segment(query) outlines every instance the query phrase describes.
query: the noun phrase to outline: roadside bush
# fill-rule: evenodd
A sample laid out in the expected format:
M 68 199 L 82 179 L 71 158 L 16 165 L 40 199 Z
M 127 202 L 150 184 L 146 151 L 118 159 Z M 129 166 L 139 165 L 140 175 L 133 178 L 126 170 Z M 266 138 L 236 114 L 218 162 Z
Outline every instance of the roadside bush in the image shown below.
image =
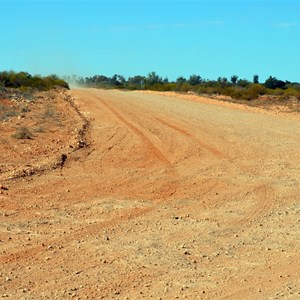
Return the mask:
M 164 85 L 164 90 L 167 91 L 176 91 L 177 85 L 176 83 L 168 83 Z
M 284 90 L 277 88 L 275 89 L 274 89 L 272 94 L 278 96 L 283 96 L 285 94 Z
M 248 101 L 257 99 L 259 96 L 259 95 L 256 91 L 252 91 L 248 89 L 248 90 L 245 91 L 245 93 L 243 93 L 242 98 L 244 100 L 248 100 Z
M 253 100 L 258 98 L 259 97 L 259 93 L 258 93 L 256 88 L 254 87 L 255 88 L 248 87 L 250 88 L 242 88 L 237 86 L 235 87 L 229 87 L 224 89 L 219 93 L 221 94 L 229 96 L 233 99 L 240 100 Z
M 198 87 L 194 89 L 194 92 L 198 94 L 206 94 L 208 90 L 208 88 L 204 86 L 200 86 L 202 85 L 198 86 L 196 86 Z
M 257 95 L 262 95 L 266 94 L 268 90 L 267 89 L 266 87 L 260 84 L 251 84 L 248 88 L 249 91 L 254 95 L 259 94 Z
M 299 99 L 300 95 L 300 91 L 294 88 L 289 88 L 285 90 L 284 89 L 284 94 L 290 97 L 295 97 Z
M 7 87 L 20 89 L 25 92 L 28 88 L 32 88 L 40 90 L 49 90 L 57 87 L 61 87 L 69 89 L 69 84 L 55 75 L 51 75 L 46 77 L 37 76 L 33 76 L 26 72 L 19 72 L 17 73 L 13 71 L 4 71 L 0 73 L 0 82 L 3 87 Z
M 187 92 L 191 90 L 191 88 L 190 84 L 186 83 L 184 83 L 179 86 L 179 91 L 182 92 Z
M 231 97 L 233 99 L 242 99 L 243 93 L 244 93 L 244 89 L 237 86 L 233 87 L 227 87 L 221 90 L 219 88 L 219 93 L 223 95 Z
M 161 83 L 156 83 L 154 84 L 149 86 L 150 91 L 151 90 L 158 91 L 164 91 L 164 85 Z

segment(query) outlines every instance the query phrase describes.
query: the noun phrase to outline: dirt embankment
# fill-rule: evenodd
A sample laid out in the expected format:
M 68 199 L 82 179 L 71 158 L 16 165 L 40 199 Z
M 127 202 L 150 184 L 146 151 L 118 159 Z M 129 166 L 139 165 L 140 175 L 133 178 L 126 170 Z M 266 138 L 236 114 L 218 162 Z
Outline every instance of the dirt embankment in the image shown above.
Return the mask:
M 9 90 L 2 94 L 0 98 L 0 129 L 1 133 L 0 140 L 0 180 L 11 179 L 41 173 L 46 170 L 50 170 L 62 166 L 68 155 L 77 149 L 83 147 L 86 143 L 84 134 L 88 126 L 88 121 L 77 108 L 67 90 L 62 89 L 58 89 L 47 92 L 41 92 L 33 94 L 23 93 L 13 90 Z
M 136 92 L 90 90 L 71 90 L 71 95 L 80 111 L 91 123 L 88 148 L 69 153 L 63 167 L 44 174 L 7 181 L 0 197 L 0 264 L 0 296 L 15 299 L 237 299 L 298 299 L 300 295 L 300 243 L 299 228 L 300 212 L 299 195 L 300 173 L 300 123 L 296 116 L 290 118 L 283 114 L 263 113 L 257 110 L 201 98 L 194 99 L 178 96 Z M 64 101 L 58 101 L 62 108 L 56 109 L 65 127 L 64 138 L 73 132 L 68 129 L 81 124 L 75 112 L 71 112 Z M 66 138 L 58 151 L 56 139 L 47 154 L 65 153 Z M 27 161 L 27 152 L 22 150 L 14 164 Z M 19 147 L 32 147 L 33 140 L 16 141 Z M 60 128 L 56 123 L 49 124 L 53 130 Z M 10 142 L 9 136 L 15 132 L 13 126 L 6 138 Z M 49 144 L 40 142 L 39 146 L 43 149 Z

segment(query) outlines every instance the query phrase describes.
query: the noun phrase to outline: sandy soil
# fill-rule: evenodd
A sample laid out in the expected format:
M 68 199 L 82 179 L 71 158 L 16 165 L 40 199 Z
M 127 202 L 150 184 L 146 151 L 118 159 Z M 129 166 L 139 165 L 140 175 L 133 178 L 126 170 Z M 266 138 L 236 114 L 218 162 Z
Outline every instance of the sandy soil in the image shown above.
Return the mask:
M 300 299 L 300 207 L 299 194 L 300 172 L 300 124 L 299 119 L 235 105 L 202 98 L 192 99 L 171 95 L 165 96 L 153 93 L 90 90 L 70 91 L 80 110 L 91 123 L 88 135 L 89 147 L 69 152 L 63 167 L 36 175 L 14 179 L 3 179 L 0 197 L 0 296 L 12 299 L 232 299 Z M 65 132 L 61 138 L 64 142 L 60 151 L 64 151 L 69 144 Z M 44 162 L 45 156 L 41 156 L 40 161 Z

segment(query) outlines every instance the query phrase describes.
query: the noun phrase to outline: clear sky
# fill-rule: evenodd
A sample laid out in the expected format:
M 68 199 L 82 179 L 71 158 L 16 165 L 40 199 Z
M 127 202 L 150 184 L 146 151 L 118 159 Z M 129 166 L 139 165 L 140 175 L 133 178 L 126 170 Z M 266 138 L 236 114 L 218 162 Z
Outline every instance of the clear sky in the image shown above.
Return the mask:
M 35 74 L 45 75 L 54 73 L 59 74 L 88 76 L 99 74 L 110 76 L 116 73 L 126 77 L 134 75 L 146 75 L 153 70 L 161 76 L 174 80 L 179 76 L 187 77 L 193 73 L 208 79 L 215 79 L 220 76 L 227 77 L 234 75 L 251 80 L 254 74 L 258 74 L 261 82 L 271 75 L 283 80 L 300 81 L 300 0 L 289 0 L 275 1 L 271 0 L 201 1 L 160 0 L 120 1 L 88 1 L 72 0 L 58 1 L 0 0 L 0 70 L 26 71 Z

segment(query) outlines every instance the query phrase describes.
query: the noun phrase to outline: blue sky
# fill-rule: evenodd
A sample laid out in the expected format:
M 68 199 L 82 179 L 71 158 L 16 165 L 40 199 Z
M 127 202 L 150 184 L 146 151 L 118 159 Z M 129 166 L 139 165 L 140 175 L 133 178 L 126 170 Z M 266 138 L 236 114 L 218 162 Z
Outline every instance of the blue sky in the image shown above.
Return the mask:
M 234 74 L 252 81 L 253 74 L 258 74 L 261 82 L 271 75 L 283 80 L 300 81 L 300 0 L 264 1 L 253 0 L 249 1 L 238 0 L 234 1 L 178 1 L 165 0 L 115 1 L 82 1 L 76 0 L 54 1 L 0 0 L 0 70 L 28 71 L 33 74 L 76 74 L 84 76 L 99 74 L 110 76 L 116 73 L 126 77 L 134 75 L 146 75 L 153 70 L 161 76 L 174 80 L 179 76 L 187 77 L 193 73 L 208 79 L 215 79 L 220 76 L 229 77 Z

